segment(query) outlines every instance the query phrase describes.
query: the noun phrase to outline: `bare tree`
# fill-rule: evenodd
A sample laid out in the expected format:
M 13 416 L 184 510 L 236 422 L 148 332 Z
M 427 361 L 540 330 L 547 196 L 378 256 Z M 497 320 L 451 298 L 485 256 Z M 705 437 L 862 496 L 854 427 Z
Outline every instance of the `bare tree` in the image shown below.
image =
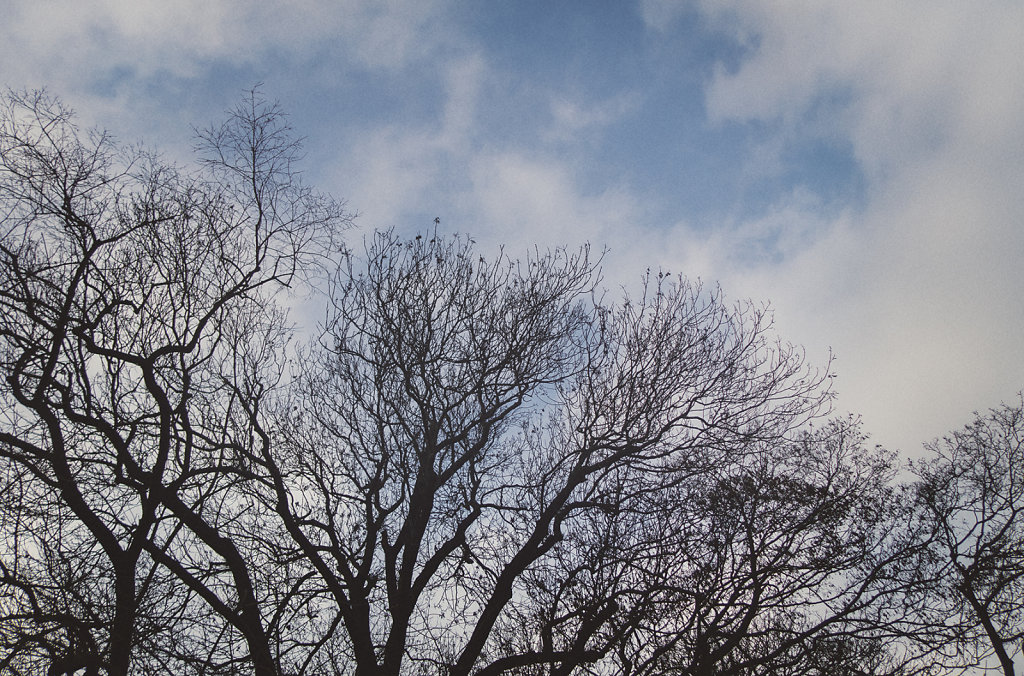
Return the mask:
M 919 479 L 915 487 L 918 509 L 916 527 L 931 547 L 933 557 L 929 574 L 929 605 L 936 617 L 930 622 L 948 628 L 947 637 L 954 650 L 973 665 L 995 657 L 1005 675 L 1014 675 L 1013 655 L 1024 652 L 1024 471 L 1024 400 L 1012 406 L 1006 405 L 993 410 L 941 441 L 927 445 L 934 458 L 911 466 Z
M 739 454 L 704 473 L 702 480 L 681 486 L 661 507 L 659 540 L 646 539 L 646 547 L 656 547 L 655 559 L 664 561 L 658 600 L 619 650 L 622 673 L 635 674 L 889 674 L 913 671 L 919 651 L 903 640 L 906 630 L 901 583 L 885 571 L 903 565 L 909 551 L 889 545 L 890 531 L 901 513 L 893 453 L 867 446 L 856 419 L 836 419 L 816 429 L 800 430 L 790 439 L 755 442 Z
M 232 487 L 245 477 L 236 448 L 250 444 L 237 394 L 246 392 L 245 412 L 257 407 L 262 389 L 273 385 L 273 356 L 287 330 L 273 297 L 320 255 L 345 217 L 339 206 L 298 184 L 291 166 L 298 150 L 278 110 L 252 95 L 223 126 L 200 135 L 201 171 L 186 172 L 163 164 L 153 154 L 119 146 L 106 134 L 79 132 L 68 109 L 44 93 L 8 94 L 0 123 L 0 367 L 3 371 L 0 449 L 5 479 L 4 529 L 0 559 L 0 664 L 16 673 L 110 673 L 167 669 L 208 673 L 250 660 L 257 674 L 277 673 L 272 624 L 261 605 L 272 590 L 260 589 L 243 537 L 254 525 Z
M 407 242 L 385 232 L 369 242 L 363 262 L 350 258 L 334 283 L 332 313 L 320 348 L 307 358 L 308 369 L 277 427 L 264 429 L 257 462 L 269 471 L 266 502 L 279 515 L 296 545 L 316 569 L 315 594 L 337 616 L 339 649 L 357 674 L 442 673 L 565 673 L 597 667 L 617 643 L 622 624 L 638 623 L 658 583 L 655 571 L 623 560 L 624 545 L 611 517 L 705 474 L 758 444 L 779 440 L 819 412 L 828 394 L 794 349 L 772 341 L 764 311 L 750 306 L 727 307 L 717 292 L 660 275 L 647 281 L 641 296 L 609 307 L 594 295 L 596 268 L 587 251 L 539 254 L 522 261 L 481 256 L 467 239 L 424 235 Z M 664 570 L 667 559 L 654 559 L 650 564 Z
M 719 291 L 663 274 L 647 275 L 638 294 L 610 302 L 590 250 L 483 255 L 469 238 L 428 232 L 407 241 L 388 231 L 371 236 L 360 253 L 340 249 L 333 238 L 347 220 L 341 206 L 303 187 L 292 168 L 298 149 L 278 110 L 253 95 L 222 126 L 199 133 L 197 168 L 187 171 L 74 126 L 70 113 L 46 95 L 9 95 L 0 128 L 0 398 L 0 665 L 12 673 L 285 673 L 377 675 L 898 673 L 917 669 L 916 654 L 891 645 L 914 635 L 937 538 L 913 537 L 892 527 L 906 515 L 889 453 L 869 447 L 853 421 L 820 422 L 829 407 L 829 373 L 808 367 L 800 350 L 775 338 L 767 310 L 750 304 L 727 304 Z M 280 294 L 323 263 L 333 271 L 325 285 L 329 313 L 318 341 L 293 351 Z M 969 588 L 989 599 L 995 576 L 971 573 Z M 1008 641 L 1005 606 L 989 603 L 988 617 Z

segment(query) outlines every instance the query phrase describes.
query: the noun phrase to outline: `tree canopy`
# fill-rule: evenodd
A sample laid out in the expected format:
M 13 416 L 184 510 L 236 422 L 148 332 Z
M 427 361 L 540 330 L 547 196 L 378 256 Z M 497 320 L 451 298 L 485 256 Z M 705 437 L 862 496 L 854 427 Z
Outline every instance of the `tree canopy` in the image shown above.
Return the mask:
M 830 370 L 808 365 L 801 350 L 775 336 L 766 307 L 726 301 L 720 290 L 677 276 L 647 273 L 637 293 L 612 294 L 601 287 L 600 258 L 585 247 L 513 255 L 481 250 L 467 237 L 429 229 L 407 239 L 390 230 L 372 234 L 359 246 L 341 241 L 350 219 L 342 204 L 303 185 L 295 167 L 301 152 L 281 112 L 254 92 L 220 125 L 199 133 L 195 166 L 181 169 L 101 133 L 82 132 L 63 104 L 44 93 L 7 94 L 0 130 L 0 667 L 12 674 L 472 674 L 925 674 L 999 658 L 1020 638 L 1020 407 L 1003 409 L 948 440 L 910 483 L 899 484 L 897 455 L 869 444 L 856 418 L 830 418 Z M 295 336 L 286 308 L 296 290 L 315 294 L 329 309 L 311 340 Z

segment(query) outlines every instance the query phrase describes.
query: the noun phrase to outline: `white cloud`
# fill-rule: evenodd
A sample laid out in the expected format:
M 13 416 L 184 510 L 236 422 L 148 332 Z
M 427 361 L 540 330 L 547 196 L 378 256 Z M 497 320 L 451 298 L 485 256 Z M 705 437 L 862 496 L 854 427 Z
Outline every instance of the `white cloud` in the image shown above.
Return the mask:
M 444 85 L 443 108 L 439 119 L 419 121 L 415 124 L 389 123 L 375 125 L 358 135 L 339 157 L 323 181 L 345 194 L 358 196 L 356 207 L 361 213 L 360 228 L 378 228 L 406 224 L 409 214 L 447 212 L 451 205 L 459 204 L 467 187 L 469 159 L 480 150 L 477 110 L 481 84 L 489 75 L 488 65 L 479 54 L 469 53 L 438 64 Z M 426 221 L 415 225 L 427 226 Z
M 4 63 L 3 84 L 17 88 L 48 88 L 73 102 L 86 118 L 109 120 L 120 112 L 157 116 L 144 110 L 145 100 L 154 98 L 153 92 L 181 92 L 183 99 L 190 93 L 187 83 L 209 77 L 213 69 L 247 69 L 258 80 L 278 68 L 297 69 L 296 78 L 337 77 L 327 63 L 387 72 L 424 63 L 449 40 L 444 19 L 445 0 L 410 3 L 399 0 L 296 0 L 289 3 L 185 0 L 166 2 L 159 0 L 14 0 L 5 5 L 4 21 L 0 23 L 0 62 Z M 228 101 L 255 82 L 231 82 L 239 91 L 231 91 Z
M 672 24 L 686 9 L 687 5 L 679 0 L 640 0 L 640 11 L 642 19 L 648 28 L 658 31 L 667 31 Z
M 734 285 L 773 299 L 786 334 L 817 344 L 831 343 L 839 354 L 841 405 L 862 413 L 880 441 L 916 451 L 921 441 L 963 424 L 972 408 L 993 406 L 1024 385 L 1024 359 L 1018 343 L 1024 332 L 1024 276 L 1020 275 L 1019 254 L 1024 249 L 1024 47 L 1018 28 L 1024 24 L 1024 6 L 1017 2 L 941 3 L 923 2 L 885 3 L 752 2 L 707 3 L 708 15 L 752 48 L 736 71 L 719 70 L 708 88 L 708 114 L 713 120 L 761 121 L 783 136 L 796 135 L 822 97 L 841 97 L 828 120 L 812 120 L 849 142 L 867 181 L 867 204 L 857 218 L 837 220 L 817 242 L 777 266 L 732 267 Z
M 604 100 L 596 101 L 583 101 L 564 92 L 552 94 L 550 104 L 553 121 L 552 128 L 545 132 L 545 137 L 554 141 L 567 141 L 578 140 L 582 134 L 592 134 L 636 111 L 640 104 L 640 97 L 633 93 L 623 93 Z
M 499 141 L 487 135 L 486 121 L 479 119 L 481 98 L 493 93 L 483 86 L 502 77 L 476 52 L 443 62 L 444 102 L 440 117 L 414 126 L 382 125 L 359 137 L 328 183 L 342 186 L 344 194 L 357 195 L 362 228 L 397 226 L 425 227 L 437 213 L 447 231 L 467 232 L 490 245 L 507 244 L 511 253 L 537 246 L 579 245 L 591 241 L 597 246 L 634 243 L 639 206 L 626 190 L 613 186 L 592 194 L 585 191 L 569 159 L 557 153 L 552 144 L 615 121 L 635 104 L 632 96 L 624 95 L 601 102 L 591 109 L 564 93 L 538 95 L 537 100 L 551 100 L 554 119 L 551 127 L 525 137 Z
M 472 210 L 499 239 L 515 247 L 577 245 L 588 241 L 613 247 L 637 234 L 632 222 L 637 212 L 634 200 L 626 192 L 611 189 L 592 195 L 584 194 L 569 167 L 551 157 L 532 157 L 510 151 L 476 157 L 472 165 L 473 194 L 478 206 Z
M 360 0 L 300 0 L 284 3 L 214 2 L 186 0 L 170 3 L 153 0 L 86 0 L 51 0 L 44 2 L 15 0 L 7 12 L 5 36 L 19 47 L 29 61 L 46 59 L 73 69 L 86 69 L 98 63 L 124 63 L 142 71 L 165 71 L 188 75 L 198 66 L 214 58 L 240 63 L 273 50 L 294 54 L 307 54 L 327 41 L 345 44 L 368 67 L 399 67 L 432 51 L 444 37 L 438 27 L 441 8 L 437 2 L 408 3 L 397 0 L 370 2 Z
M 706 94 L 711 120 L 780 120 L 787 124 L 805 124 L 804 113 L 822 97 L 839 96 L 847 99 L 847 111 L 832 122 L 853 141 L 856 154 L 870 176 L 884 179 L 892 163 L 911 161 L 966 131 L 1004 139 L 1007 132 L 1019 132 L 1024 50 L 1018 28 L 1024 21 L 1024 7 L 1013 0 L 970 3 L 888 2 L 868 0 L 856 3 L 785 2 L 707 2 L 717 28 L 750 45 L 751 53 L 735 73 L 720 67 Z

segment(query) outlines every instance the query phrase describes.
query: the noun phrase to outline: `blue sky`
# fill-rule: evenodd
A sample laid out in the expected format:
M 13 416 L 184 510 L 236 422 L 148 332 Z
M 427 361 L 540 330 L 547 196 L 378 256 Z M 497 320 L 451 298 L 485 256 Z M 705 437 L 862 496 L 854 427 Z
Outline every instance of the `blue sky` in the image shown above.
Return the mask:
M 77 110 L 83 123 L 108 128 L 124 141 L 144 140 L 180 162 L 188 159 L 192 126 L 212 124 L 254 83 L 280 102 L 307 143 L 306 179 L 358 210 L 360 231 L 392 226 L 410 233 L 440 217 L 443 229 L 472 233 L 484 246 L 505 243 L 511 251 L 558 244 L 607 246 L 606 283 L 631 285 L 648 266 L 719 282 L 729 297 L 772 301 L 780 334 L 823 363 L 830 347 L 836 355 L 838 409 L 862 414 L 875 441 L 915 454 L 922 442 L 966 423 L 971 413 L 1011 399 L 1024 383 L 1024 5 L 1017 0 L 942 1 L 642 0 L 617 2 L 297 0 L 293 2 L 12 0 L 0 29 L 0 83 L 16 88 L 46 87 Z

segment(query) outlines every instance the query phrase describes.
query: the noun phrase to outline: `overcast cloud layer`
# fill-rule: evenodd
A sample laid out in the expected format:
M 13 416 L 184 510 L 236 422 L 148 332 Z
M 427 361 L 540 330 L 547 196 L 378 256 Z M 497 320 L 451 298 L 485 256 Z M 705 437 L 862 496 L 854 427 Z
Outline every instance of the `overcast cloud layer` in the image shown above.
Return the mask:
M 720 282 L 728 296 L 771 300 L 783 338 L 804 345 L 818 362 L 835 351 L 840 409 L 861 414 L 876 441 L 914 454 L 922 442 L 966 423 L 972 412 L 1009 400 L 1024 384 L 1024 274 L 1019 261 L 1024 250 L 1024 5 L 1019 0 L 806 2 L 649 0 L 580 4 L 496 0 L 491 3 L 303 0 L 287 3 L 13 0 L 0 27 L 0 81 L 13 88 L 46 87 L 77 109 L 84 123 L 108 128 L 124 141 L 146 140 L 176 159 L 188 158 L 191 125 L 208 125 L 256 82 L 291 114 L 293 127 L 308 140 L 307 179 L 359 211 L 362 230 L 392 226 L 411 233 L 440 217 L 443 230 L 471 233 L 483 243 L 505 242 L 512 251 L 557 244 L 608 246 L 607 284 L 632 283 L 649 266 Z

